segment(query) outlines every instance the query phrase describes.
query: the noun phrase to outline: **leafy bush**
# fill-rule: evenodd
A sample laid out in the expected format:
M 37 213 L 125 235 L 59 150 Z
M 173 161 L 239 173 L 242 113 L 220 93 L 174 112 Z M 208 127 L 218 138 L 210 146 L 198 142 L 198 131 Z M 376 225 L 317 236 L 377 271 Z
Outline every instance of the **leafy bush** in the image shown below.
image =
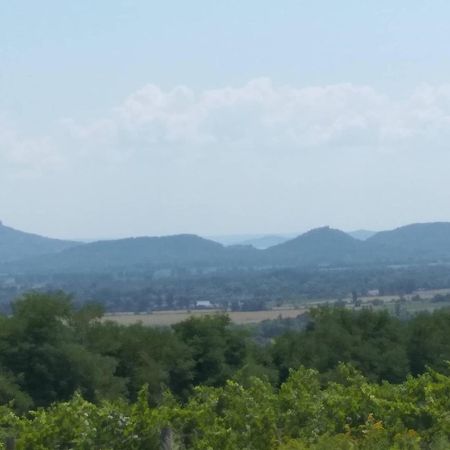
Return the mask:
M 148 450 L 160 448 L 161 431 L 168 427 L 174 431 L 174 448 L 201 450 L 225 450 L 246 449 L 250 450 L 351 449 L 445 449 L 450 442 L 450 377 L 431 370 L 416 378 L 410 377 L 402 384 L 372 383 L 350 366 L 340 365 L 338 369 L 339 380 L 322 385 L 319 373 L 315 370 L 302 368 L 292 372 L 286 382 L 277 390 L 267 382 L 254 377 L 248 388 L 229 380 L 224 387 L 198 387 L 185 405 L 179 404 L 170 394 L 166 394 L 158 407 L 149 406 L 147 388 L 141 390 L 138 400 L 133 404 L 106 401 L 96 405 L 85 400 L 77 393 L 70 401 L 57 403 L 45 409 L 38 409 L 25 416 L 17 416 L 7 409 L 2 410 L 0 423 L 4 434 L 16 433 L 18 450 L 70 449 L 77 450 Z

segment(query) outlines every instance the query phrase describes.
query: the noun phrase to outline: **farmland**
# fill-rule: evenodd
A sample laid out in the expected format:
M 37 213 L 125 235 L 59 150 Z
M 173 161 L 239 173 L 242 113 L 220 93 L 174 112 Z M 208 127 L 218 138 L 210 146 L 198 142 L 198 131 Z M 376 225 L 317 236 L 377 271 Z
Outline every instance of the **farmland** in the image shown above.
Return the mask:
M 198 317 L 223 313 L 227 313 L 234 324 L 243 325 L 281 318 L 294 318 L 312 308 L 327 304 L 335 304 L 335 299 L 305 301 L 296 305 L 287 304 L 283 307 L 257 311 L 226 311 L 219 309 L 181 310 L 172 310 L 141 313 L 122 312 L 105 314 L 103 320 L 109 320 L 124 325 L 139 323 L 150 326 L 170 326 L 183 321 L 191 317 Z M 419 291 L 401 298 L 392 295 L 371 297 L 366 296 L 360 298 L 361 304 L 355 309 L 368 308 L 376 310 L 386 310 L 395 315 L 400 311 L 404 314 L 414 314 L 424 311 L 431 312 L 439 308 L 450 307 L 450 300 L 437 302 L 432 300 L 438 296 L 444 296 L 450 293 L 449 289 Z M 342 300 L 348 308 L 354 308 L 349 297 Z
M 128 313 L 106 314 L 103 320 L 111 320 L 124 325 L 129 325 L 135 323 L 140 323 L 151 326 L 169 326 L 183 321 L 191 317 L 201 317 L 207 315 L 223 313 L 224 311 L 216 309 L 210 309 L 208 310 L 195 310 L 189 311 L 185 310 L 173 311 L 164 311 L 141 314 Z M 293 318 L 305 312 L 307 308 L 297 309 L 293 309 L 282 308 L 277 309 L 258 311 L 249 311 L 227 312 L 232 322 L 240 325 L 260 322 L 266 320 L 281 318 Z

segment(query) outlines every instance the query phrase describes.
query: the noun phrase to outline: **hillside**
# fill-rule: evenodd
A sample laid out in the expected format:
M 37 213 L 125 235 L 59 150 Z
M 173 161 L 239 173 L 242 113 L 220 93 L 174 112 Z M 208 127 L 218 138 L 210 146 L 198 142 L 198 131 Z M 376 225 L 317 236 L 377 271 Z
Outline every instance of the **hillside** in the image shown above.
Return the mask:
M 239 243 L 241 245 L 250 245 L 257 249 L 265 249 L 269 248 L 287 241 L 289 238 L 279 235 L 266 235 L 261 237 L 246 240 Z
M 80 245 L 78 242 L 68 241 L 48 238 L 37 235 L 24 232 L 14 229 L 4 225 L 0 221 L 0 262 L 7 262 L 59 252 L 72 247 Z
M 361 230 L 356 230 L 347 232 L 350 236 L 356 239 L 365 241 L 366 240 L 371 237 L 375 235 L 378 232 L 368 230 L 360 229 Z
M 361 263 L 370 264 L 407 264 L 423 262 L 429 263 L 446 261 L 450 261 L 450 223 L 444 222 L 412 224 L 392 230 L 376 233 L 364 240 L 353 237 L 347 233 L 327 227 L 312 230 L 294 239 L 268 249 L 266 252 L 272 262 L 300 265 L 357 264 Z
M 279 264 L 283 263 L 299 265 L 326 265 L 340 263 L 353 263 L 362 257 L 364 250 L 363 242 L 355 239 L 342 231 L 326 227 L 321 227 L 307 232 L 295 238 L 265 250 L 265 254 L 270 260 Z
M 433 223 L 420 223 L 403 226 L 393 230 L 380 232 L 369 238 L 366 242 L 369 249 L 375 258 L 381 261 L 389 261 L 401 263 L 410 262 L 427 261 L 431 262 L 450 259 L 450 223 L 444 222 L 437 222 Z
M 251 245 L 239 245 L 225 246 L 214 241 L 187 234 L 158 237 L 141 237 L 95 242 L 87 244 L 51 239 L 18 231 L 0 225 L 0 256 L 1 272 L 83 272 L 96 271 L 105 272 L 118 269 L 169 268 L 175 267 L 196 268 L 204 267 L 223 268 L 292 266 L 305 267 L 353 265 L 358 264 L 409 264 L 419 262 L 432 262 L 450 261 L 450 222 L 407 225 L 390 231 L 379 232 L 365 240 L 355 239 L 345 232 L 327 227 L 314 229 L 295 238 L 264 249 L 258 249 Z
M 104 241 L 99 241 L 68 249 L 57 254 L 21 262 L 21 266 L 26 270 L 53 271 L 59 270 L 73 272 L 98 271 L 105 271 L 121 268 L 136 268 L 136 266 L 169 267 L 210 264 L 214 264 L 226 258 L 227 252 L 221 244 L 193 235 L 180 235 L 157 237 L 141 237 Z

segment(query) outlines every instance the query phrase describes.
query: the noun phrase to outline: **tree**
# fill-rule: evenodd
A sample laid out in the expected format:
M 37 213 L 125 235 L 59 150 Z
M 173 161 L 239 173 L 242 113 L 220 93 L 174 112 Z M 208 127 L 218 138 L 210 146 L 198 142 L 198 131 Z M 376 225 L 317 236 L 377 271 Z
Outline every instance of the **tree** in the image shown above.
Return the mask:
M 204 384 L 214 386 L 222 385 L 226 380 L 231 377 L 234 371 L 242 366 L 245 360 L 246 354 L 245 331 L 233 329 L 230 325 L 230 318 L 225 315 L 214 315 L 200 318 L 192 318 L 173 326 L 175 333 L 190 349 L 194 362 L 193 381 L 194 385 Z
M 89 314 L 87 308 L 76 313 L 73 307 L 70 296 L 58 292 L 53 294 L 31 293 L 17 300 L 12 306 L 13 315 L 9 318 L 3 318 L 4 326 L 0 338 L 1 353 L 0 364 L 15 377 L 16 383 L 22 391 L 30 397 L 37 406 L 44 406 L 58 400 L 69 399 L 78 388 L 90 399 L 95 400 L 104 396 L 119 396 L 123 391 L 123 382 L 115 377 L 116 360 L 91 352 L 85 348 L 82 341 L 92 316 L 92 310 Z

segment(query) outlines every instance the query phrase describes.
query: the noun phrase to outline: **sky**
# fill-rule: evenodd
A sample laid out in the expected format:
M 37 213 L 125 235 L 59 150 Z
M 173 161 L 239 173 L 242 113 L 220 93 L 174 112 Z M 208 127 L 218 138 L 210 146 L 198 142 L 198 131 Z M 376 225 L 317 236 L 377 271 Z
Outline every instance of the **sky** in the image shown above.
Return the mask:
M 294 233 L 325 225 L 347 230 L 362 228 L 380 230 L 415 222 L 450 221 L 450 26 L 450 2 L 437 0 L 423 1 L 290 0 L 202 1 L 101 0 L 53 1 L 16 0 L 2 3 L 0 17 L 0 220 L 15 228 L 60 238 L 100 238 L 187 233 L 204 235 Z

